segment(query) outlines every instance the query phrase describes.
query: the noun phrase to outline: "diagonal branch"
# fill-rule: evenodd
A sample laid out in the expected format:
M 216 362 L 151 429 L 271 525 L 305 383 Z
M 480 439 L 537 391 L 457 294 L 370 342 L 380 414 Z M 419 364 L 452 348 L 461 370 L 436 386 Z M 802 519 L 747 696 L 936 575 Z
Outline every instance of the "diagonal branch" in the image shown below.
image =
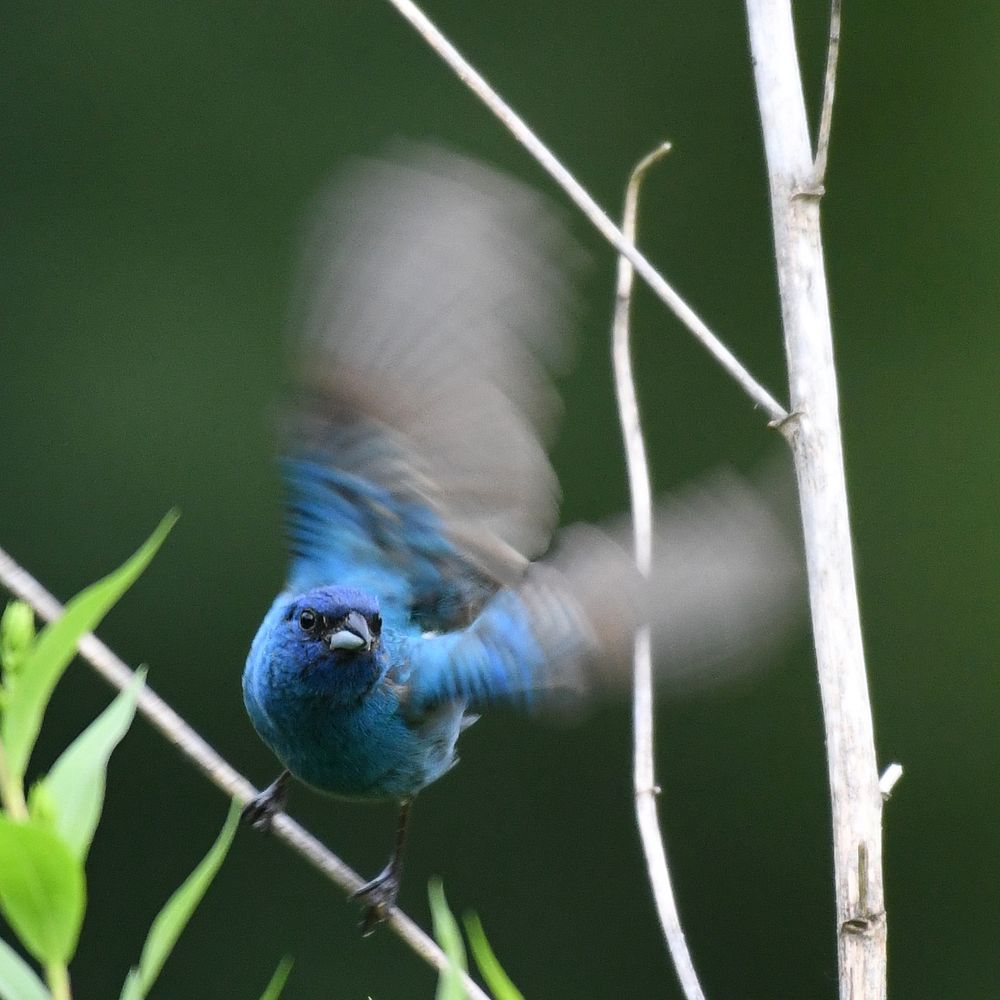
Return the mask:
M 139 689 L 137 703 L 139 712 L 205 776 L 229 797 L 246 804 L 258 791 L 163 700 L 146 685 Z M 354 893 L 364 885 L 364 880 L 299 824 L 283 812 L 274 817 L 272 830 L 275 834 L 345 892 Z M 0 549 L 0 583 L 13 594 L 28 603 L 41 618 L 50 621 L 60 616 L 64 609 L 58 600 L 2 549 Z M 88 634 L 79 641 L 79 654 L 111 685 L 120 690 L 131 684 L 134 673 L 112 650 L 93 634 Z M 392 909 L 386 923 L 419 957 L 438 970 L 450 967 L 449 960 L 431 938 L 413 921 L 398 909 Z M 465 989 L 470 1000 L 489 1000 L 487 994 L 464 972 Z
M 787 417 L 786 411 L 752 375 L 660 274 L 528 126 L 459 52 L 412 0 L 388 0 L 392 5 L 418 32 L 432 48 L 550 175 L 612 246 L 632 263 L 635 270 L 754 402 L 766 412 L 772 421 L 781 421 Z
M 643 625 L 636 633 L 634 649 L 634 788 L 636 817 L 659 919 L 686 1000 L 705 1000 L 687 946 L 675 900 L 657 810 L 658 787 L 655 780 L 651 642 L 649 625 Z M 630 260 L 620 256 L 613 326 L 613 357 L 615 386 L 626 454 L 633 519 L 635 558 L 639 571 L 648 578 L 652 565 L 652 503 L 649 473 L 632 368 L 630 345 L 630 316 L 634 271 Z M 646 170 L 670 150 L 670 143 L 663 143 L 639 162 L 633 170 L 626 191 L 622 230 L 630 243 L 635 237 L 639 190 Z

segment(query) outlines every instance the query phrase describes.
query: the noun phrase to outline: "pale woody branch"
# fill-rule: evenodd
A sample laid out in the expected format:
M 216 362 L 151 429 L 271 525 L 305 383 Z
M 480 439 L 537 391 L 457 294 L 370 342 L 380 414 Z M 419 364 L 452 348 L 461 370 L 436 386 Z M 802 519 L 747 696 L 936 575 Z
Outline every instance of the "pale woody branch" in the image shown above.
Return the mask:
M 883 895 L 881 818 L 882 806 L 854 571 L 841 438 L 837 384 L 820 228 L 817 166 L 811 151 L 789 0 L 747 0 L 750 41 L 769 177 L 776 260 L 788 365 L 792 416 L 780 426 L 792 448 L 799 488 L 811 610 L 825 728 L 832 807 L 840 1000 L 884 1000 L 886 993 L 886 924 Z M 825 159 L 833 85 L 828 78 L 821 137 Z M 838 25 L 830 37 L 839 40 Z
M 657 810 L 658 787 L 655 779 L 652 665 L 650 628 L 644 624 L 636 633 L 634 648 L 634 791 L 637 822 L 659 919 L 686 1000 L 705 1000 L 689 951 L 675 900 Z M 613 326 L 614 379 L 625 448 L 631 501 L 635 556 L 638 569 L 647 578 L 652 569 L 653 511 L 649 473 L 632 368 L 630 344 L 630 313 L 633 285 L 633 266 L 626 257 L 620 256 Z M 646 170 L 670 150 L 670 143 L 663 143 L 636 165 L 627 186 L 622 229 L 630 243 L 635 238 L 639 189 Z

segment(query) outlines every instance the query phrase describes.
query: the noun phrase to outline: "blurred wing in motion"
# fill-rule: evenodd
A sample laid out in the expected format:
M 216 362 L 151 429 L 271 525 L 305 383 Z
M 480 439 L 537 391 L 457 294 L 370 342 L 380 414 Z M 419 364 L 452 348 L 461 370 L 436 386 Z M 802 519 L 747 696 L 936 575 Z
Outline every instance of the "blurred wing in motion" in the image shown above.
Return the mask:
M 298 373 L 299 395 L 285 444 L 292 560 L 289 584 L 296 590 L 334 582 L 378 593 L 386 620 L 400 625 L 413 618 L 425 628 L 445 629 L 468 624 L 499 584 L 517 583 L 530 560 L 546 549 L 557 518 L 558 486 L 542 442 L 559 411 L 547 372 L 564 360 L 574 303 L 569 278 L 584 259 L 543 197 L 495 170 L 431 146 L 401 144 L 393 160 L 359 160 L 328 192 L 308 249 Z
M 661 499 L 655 511 L 654 567 L 649 585 L 643 584 L 625 547 L 630 535 L 626 524 L 605 531 L 579 524 L 560 533 L 552 559 L 532 565 L 518 586 L 497 592 L 468 629 L 428 639 L 407 640 L 398 679 L 409 686 L 411 699 L 417 710 L 459 697 L 477 706 L 492 701 L 537 702 L 540 697 L 566 707 L 565 695 L 593 689 L 609 693 L 629 688 L 634 630 L 644 620 L 652 626 L 657 683 L 673 690 L 721 682 L 758 667 L 788 639 L 803 610 L 803 577 L 796 530 L 781 497 L 793 490 L 790 474 L 769 465 L 754 483 L 729 470 L 716 472 L 672 498 Z
M 767 666 L 801 626 L 805 610 L 805 576 L 790 455 L 783 451 L 777 459 L 766 460 L 747 478 L 728 468 L 719 469 L 670 496 L 659 498 L 655 512 L 654 560 L 648 614 L 651 625 L 656 680 L 662 688 L 677 690 L 703 687 L 731 680 Z

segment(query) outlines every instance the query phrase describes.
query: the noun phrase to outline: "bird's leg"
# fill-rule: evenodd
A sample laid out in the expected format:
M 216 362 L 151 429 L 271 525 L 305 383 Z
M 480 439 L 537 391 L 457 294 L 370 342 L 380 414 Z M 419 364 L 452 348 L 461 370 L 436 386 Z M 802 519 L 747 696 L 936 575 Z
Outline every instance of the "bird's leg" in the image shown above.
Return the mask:
M 381 873 L 353 894 L 353 898 L 363 899 L 366 903 L 361 925 L 362 935 L 369 936 L 378 924 L 385 920 L 395 904 L 400 885 L 402 870 L 402 862 L 411 800 L 404 800 L 401 804 L 393 852 L 388 863 Z
M 269 830 L 276 815 L 285 810 L 288 796 L 288 784 L 291 778 L 291 774 L 288 770 L 284 770 L 275 781 L 246 804 L 241 814 L 242 821 L 249 823 L 255 830 L 265 832 Z

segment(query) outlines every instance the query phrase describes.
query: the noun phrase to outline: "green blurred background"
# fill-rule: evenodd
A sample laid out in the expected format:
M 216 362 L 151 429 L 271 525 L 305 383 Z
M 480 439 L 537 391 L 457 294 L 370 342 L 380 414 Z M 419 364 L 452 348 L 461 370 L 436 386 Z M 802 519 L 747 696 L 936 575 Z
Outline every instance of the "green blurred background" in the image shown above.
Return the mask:
M 123 559 L 173 503 L 185 514 L 157 561 L 101 631 L 126 659 L 151 664 L 150 683 L 258 784 L 276 769 L 244 717 L 238 686 L 245 650 L 284 569 L 273 424 L 285 360 L 281 346 L 298 229 L 309 200 L 345 156 L 378 151 L 389 136 L 437 137 L 551 190 L 550 183 L 387 5 L 376 3 L 39 3 L 4 3 L 2 60 L 0 543 L 64 599 Z M 885 814 L 892 994 L 933 999 L 995 995 L 1000 969 L 997 851 L 997 584 L 998 193 L 1000 16 L 988 5 L 910 8 L 848 3 L 824 222 L 860 583 L 880 761 L 901 760 L 907 772 Z M 432 0 L 427 9 L 605 205 L 616 212 L 629 166 L 662 137 L 676 150 L 648 181 L 641 244 L 692 304 L 780 398 L 785 392 L 765 179 L 741 4 L 571 4 L 517 0 L 491 5 Z M 455 909 L 477 908 L 497 951 L 528 998 L 680 996 L 656 926 L 631 818 L 629 712 L 616 704 L 567 729 L 503 714 L 486 717 L 464 741 L 463 765 L 424 795 L 417 807 L 403 905 L 426 922 L 426 877 L 440 873 Z M 803 631 L 771 671 L 728 688 L 660 700 L 658 762 L 670 856 L 689 941 L 709 997 L 836 996 L 829 823 L 822 727 L 808 636 Z M 387 932 L 362 942 L 355 907 L 277 843 L 245 833 L 156 987 L 158 997 L 257 997 L 281 953 L 297 956 L 288 998 L 430 997 L 434 977 Z M 157 908 L 209 844 L 226 811 L 221 797 L 141 722 L 113 759 L 107 810 L 89 861 L 90 910 L 73 971 L 78 997 L 114 996 Z M 747 469 L 776 446 L 761 417 L 650 295 L 638 296 L 639 378 L 659 490 L 725 462 Z M 577 368 L 563 383 L 568 418 L 555 453 L 569 520 L 609 516 L 626 501 L 606 355 L 614 256 L 581 220 L 574 228 L 595 255 Z M 391 838 L 392 808 L 334 804 L 300 792 L 292 810 L 365 874 L 378 870 Z M 79 663 L 60 686 L 36 761 L 43 767 L 109 698 L 104 685 Z M 796 4 L 803 63 L 815 112 L 824 58 L 826 3 Z

